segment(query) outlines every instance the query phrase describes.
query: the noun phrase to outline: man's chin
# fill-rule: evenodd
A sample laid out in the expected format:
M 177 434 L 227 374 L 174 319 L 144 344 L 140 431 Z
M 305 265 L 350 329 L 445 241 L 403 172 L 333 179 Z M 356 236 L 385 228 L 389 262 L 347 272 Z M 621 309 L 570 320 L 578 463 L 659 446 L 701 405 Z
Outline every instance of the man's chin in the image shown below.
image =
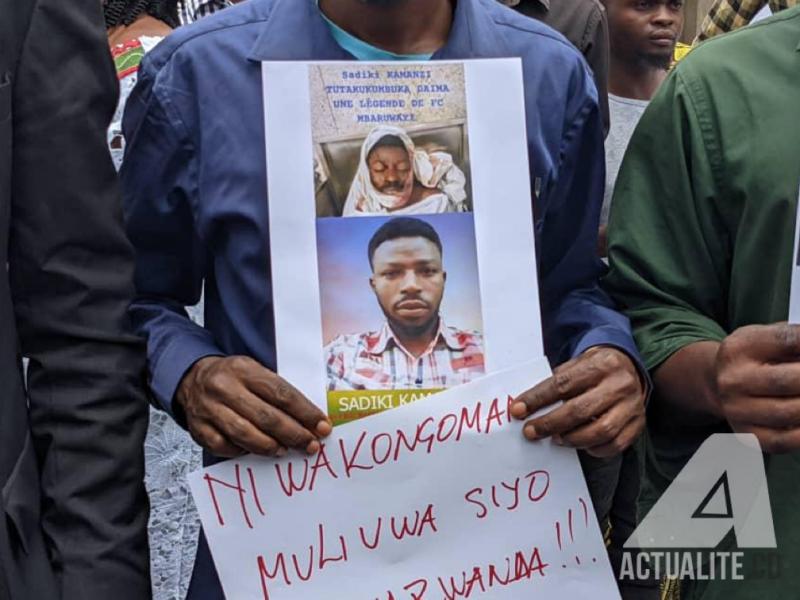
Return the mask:
M 394 329 L 399 329 L 410 334 L 417 331 L 423 332 L 430 328 L 436 319 L 428 310 L 419 315 L 395 315 L 390 319 L 390 323 Z
M 397 319 L 403 322 L 413 322 L 422 323 L 430 321 L 432 314 L 430 308 L 419 303 L 417 307 L 399 308 L 395 309 L 395 315 Z
M 672 63 L 674 55 L 674 46 L 670 46 L 658 51 L 649 53 L 645 57 L 645 62 L 655 68 L 666 70 L 668 69 Z
M 422 315 L 406 315 L 398 316 L 394 321 L 396 324 L 405 329 L 409 329 L 426 328 L 432 321 L 429 314 Z
M 380 190 L 381 193 L 385 195 L 390 196 L 395 199 L 398 203 L 402 203 L 404 204 L 408 202 L 409 196 L 404 193 L 404 190 L 399 190 L 390 189 L 386 190 Z

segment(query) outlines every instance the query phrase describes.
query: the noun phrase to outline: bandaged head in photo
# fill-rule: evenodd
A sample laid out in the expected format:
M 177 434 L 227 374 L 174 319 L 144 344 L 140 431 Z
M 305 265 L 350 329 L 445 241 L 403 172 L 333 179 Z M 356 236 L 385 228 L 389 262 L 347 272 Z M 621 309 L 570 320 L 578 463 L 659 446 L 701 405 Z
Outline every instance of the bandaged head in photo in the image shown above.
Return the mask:
M 437 150 L 431 151 L 416 148 L 414 143 L 403 129 L 391 126 L 380 126 L 370 131 L 362 146 L 359 165 L 348 195 L 343 212 L 344 216 L 379 214 L 424 214 L 467 211 L 466 178 L 449 153 Z M 392 179 L 376 184 L 370 169 L 370 156 L 373 150 L 384 146 L 398 148 L 401 144 L 405 148 L 411 173 L 406 170 L 405 180 L 397 175 L 397 169 L 384 166 L 385 172 L 392 171 Z M 413 198 L 415 182 L 436 193 L 429 193 L 416 202 Z M 382 175 L 376 173 L 374 177 L 383 179 Z

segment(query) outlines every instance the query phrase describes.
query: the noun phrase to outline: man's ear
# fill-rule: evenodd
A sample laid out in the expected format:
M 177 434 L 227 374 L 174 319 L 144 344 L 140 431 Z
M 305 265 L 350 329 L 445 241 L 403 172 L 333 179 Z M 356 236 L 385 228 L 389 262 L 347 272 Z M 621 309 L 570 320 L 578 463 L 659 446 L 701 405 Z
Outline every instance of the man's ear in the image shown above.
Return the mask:
M 447 272 L 443 270 L 442 274 L 443 276 L 443 281 L 446 282 L 447 276 Z
M 374 279 L 374 275 L 372 275 L 371 277 L 370 275 L 369 282 L 371 289 L 372 287 L 373 292 L 376 292 L 376 288 Z

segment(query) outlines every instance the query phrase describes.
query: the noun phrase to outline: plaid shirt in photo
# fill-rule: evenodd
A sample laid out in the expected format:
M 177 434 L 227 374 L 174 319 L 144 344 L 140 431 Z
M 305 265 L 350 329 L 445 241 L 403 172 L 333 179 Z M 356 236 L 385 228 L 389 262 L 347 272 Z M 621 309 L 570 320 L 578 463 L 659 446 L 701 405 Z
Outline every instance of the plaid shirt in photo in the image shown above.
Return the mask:
M 361 334 L 340 335 L 325 347 L 328 391 L 351 390 L 430 389 L 447 388 L 472 381 L 483 375 L 485 371 L 482 334 L 472 331 L 464 331 L 448 326 L 440 319 L 439 332 L 425 352 L 417 358 L 410 354 L 396 338 L 389 325 L 385 322 L 380 330 Z

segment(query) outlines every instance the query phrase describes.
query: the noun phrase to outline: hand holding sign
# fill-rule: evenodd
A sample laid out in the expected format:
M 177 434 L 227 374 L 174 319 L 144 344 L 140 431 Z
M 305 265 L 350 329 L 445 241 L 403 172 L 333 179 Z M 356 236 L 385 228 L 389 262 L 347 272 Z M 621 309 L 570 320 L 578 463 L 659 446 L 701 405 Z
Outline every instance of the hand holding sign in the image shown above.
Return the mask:
M 633 443 L 641 432 L 645 424 L 644 387 L 636 367 L 625 353 L 611 347 L 595 347 L 555 369 L 553 376 L 520 395 L 512 408 L 512 414 L 519 419 L 523 419 L 556 402 L 565 401 L 562 406 L 542 416 L 529 420 L 522 431 L 529 440 L 536 440 L 551 436 L 559 443 L 582 449 L 596 457 L 609 457 L 620 453 Z
M 183 378 L 176 394 L 176 400 L 185 411 L 189 431 L 196 442 L 218 456 L 233 457 L 248 452 L 268 456 L 285 454 L 288 447 L 314 454 L 320 447 L 319 438 L 330 434 L 331 426 L 325 414 L 286 381 L 254 360 L 245 356 L 223 357 L 211 356 L 197 361 Z

